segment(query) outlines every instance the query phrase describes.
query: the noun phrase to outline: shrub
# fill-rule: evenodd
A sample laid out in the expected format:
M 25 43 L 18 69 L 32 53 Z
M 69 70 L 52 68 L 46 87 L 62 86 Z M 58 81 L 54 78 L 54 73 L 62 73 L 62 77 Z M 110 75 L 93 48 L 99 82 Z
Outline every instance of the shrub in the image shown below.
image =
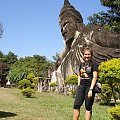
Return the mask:
M 117 91 L 120 96 L 119 89 L 120 85 L 119 86 L 120 80 L 120 58 L 114 58 L 110 60 L 108 60 L 106 61 L 101 63 L 99 66 L 99 74 L 100 82 L 104 84 L 108 84 L 112 91 L 112 96 L 114 100 L 115 104 L 117 104 L 116 99 L 120 98 L 119 97 L 119 96 L 116 96 Z
M 19 89 L 24 89 L 28 87 L 30 87 L 31 83 L 29 80 L 25 79 L 22 79 L 24 80 L 19 81 Z
M 71 90 L 71 94 L 73 98 L 75 98 L 76 92 L 76 88 L 75 90 Z
M 78 79 L 77 75 L 71 75 L 73 76 L 69 76 L 69 77 L 65 79 L 65 84 L 69 84 L 76 85 L 78 84 Z
M 26 88 L 22 90 L 21 91 L 24 97 L 25 96 L 29 98 L 30 98 L 32 94 L 35 94 L 35 90 L 32 89 L 28 87 L 29 88 Z
M 50 87 L 54 87 L 58 85 L 57 84 L 56 82 L 51 82 Z
M 36 90 L 35 92 L 35 88 L 37 81 L 37 80 L 34 75 L 35 74 L 30 73 L 27 77 L 27 79 L 24 79 L 19 82 L 19 89 L 21 89 L 21 93 L 24 95 L 22 96 L 31 97 L 32 94 L 35 94 Z
M 35 77 L 36 76 L 32 73 L 30 73 L 27 77 L 27 79 L 32 81 Z
M 69 76 L 69 77 L 65 79 L 65 85 L 67 86 L 68 84 L 69 88 L 68 87 L 67 92 L 70 91 L 73 98 L 75 97 L 76 91 L 76 87 L 78 83 L 78 76 L 76 75 L 71 75 L 73 76 Z
M 52 87 L 52 88 L 53 93 L 56 89 L 57 83 L 55 82 L 51 82 L 50 87 Z
M 110 102 L 112 97 L 112 93 L 111 86 L 110 88 L 108 84 L 102 84 L 102 90 L 100 96 L 101 96 L 101 100 L 102 100 L 104 104 L 109 105 L 110 105 Z
M 110 119 L 113 120 L 120 120 L 120 106 L 116 106 L 116 107 L 109 109 L 108 108 L 108 112 L 110 113 Z

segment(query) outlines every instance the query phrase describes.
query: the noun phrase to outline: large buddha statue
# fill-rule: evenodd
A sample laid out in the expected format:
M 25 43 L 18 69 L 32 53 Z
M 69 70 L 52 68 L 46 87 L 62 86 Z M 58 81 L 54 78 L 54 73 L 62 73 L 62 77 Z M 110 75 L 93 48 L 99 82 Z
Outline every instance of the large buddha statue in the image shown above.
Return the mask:
M 85 26 L 83 23 L 83 20 L 81 14 L 70 4 L 68 0 L 64 0 L 64 4 L 63 7 L 60 12 L 59 19 L 59 23 L 61 28 L 61 32 L 63 36 L 65 42 L 65 46 L 62 53 L 60 53 L 60 57 L 58 61 L 57 62 L 57 69 L 62 72 L 61 73 L 64 79 L 70 75 L 73 74 L 74 68 L 75 70 L 77 65 L 78 67 L 81 61 L 82 62 L 83 61 L 82 56 L 83 56 L 82 52 L 83 48 L 87 46 L 92 48 L 93 54 L 93 58 L 98 64 L 109 59 L 114 58 L 119 58 L 120 56 L 120 35 L 118 34 L 105 29 L 102 27 L 94 25 Z
M 56 71 L 57 79 L 58 83 L 63 84 L 65 79 L 72 74 L 77 72 L 81 61 L 82 63 L 83 61 L 82 56 L 83 58 L 83 54 L 82 52 L 84 47 L 89 47 L 92 49 L 93 53 L 93 58 L 98 64 L 104 61 L 108 60 L 112 58 L 119 58 L 120 56 L 120 35 L 116 33 L 114 33 L 99 26 L 93 25 L 86 26 L 83 24 L 83 20 L 81 14 L 70 4 L 68 0 L 64 0 L 64 3 L 63 7 L 60 12 L 59 19 L 59 23 L 61 28 L 61 32 L 63 36 L 64 42 L 65 43 L 64 48 L 62 52 L 59 56 L 60 56 L 56 64 Z

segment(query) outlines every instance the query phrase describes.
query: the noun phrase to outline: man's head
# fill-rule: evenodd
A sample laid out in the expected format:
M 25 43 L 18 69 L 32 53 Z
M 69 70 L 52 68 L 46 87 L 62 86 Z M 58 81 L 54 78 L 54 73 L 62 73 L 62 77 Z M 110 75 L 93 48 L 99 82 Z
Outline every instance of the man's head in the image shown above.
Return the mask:
M 64 0 L 64 5 L 62 9 L 61 10 L 59 17 L 59 22 L 61 29 L 62 34 L 64 38 L 66 44 L 71 43 L 74 38 L 74 35 L 75 33 L 78 29 L 77 24 L 79 23 L 83 23 L 83 20 L 80 13 L 76 10 L 75 9 L 69 2 L 68 0 Z

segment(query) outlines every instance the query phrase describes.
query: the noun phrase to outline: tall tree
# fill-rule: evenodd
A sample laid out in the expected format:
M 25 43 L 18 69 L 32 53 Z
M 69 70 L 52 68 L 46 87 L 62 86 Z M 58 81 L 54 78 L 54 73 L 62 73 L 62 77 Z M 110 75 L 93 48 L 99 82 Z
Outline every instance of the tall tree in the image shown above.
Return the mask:
M 6 77 L 8 74 L 10 68 L 12 64 L 14 64 L 17 60 L 17 55 L 16 55 L 12 52 L 10 52 L 6 55 L 2 53 L 4 52 L 0 51 L 0 64 L 1 62 L 0 67 L 0 72 L 1 80 L 4 85 L 1 86 L 4 86 L 6 82 Z
M 108 8 L 107 12 L 104 12 L 102 11 L 98 13 L 93 14 L 93 15 L 88 17 L 89 23 L 87 24 L 94 24 L 102 26 L 108 29 L 117 33 L 120 33 L 120 0 L 100 0 L 101 4 L 106 7 Z
M 10 51 L 8 54 L 3 56 L 2 61 L 5 62 L 10 66 L 15 63 L 18 59 L 17 60 L 17 55 L 16 55 L 12 52 Z
M 3 53 L 0 49 L 0 61 L 2 61 L 3 55 Z

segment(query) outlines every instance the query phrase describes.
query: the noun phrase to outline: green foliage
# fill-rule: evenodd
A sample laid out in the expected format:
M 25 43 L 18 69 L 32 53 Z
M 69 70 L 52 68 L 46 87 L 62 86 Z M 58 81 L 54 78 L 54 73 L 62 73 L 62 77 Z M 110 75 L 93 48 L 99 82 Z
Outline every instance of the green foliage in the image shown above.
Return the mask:
M 120 106 L 116 106 L 116 107 L 109 109 L 108 108 L 108 112 L 110 113 L 110 116 L 111 120 L 120 120 Z
M 120 89 L 119 91 L 120 83 L 120 58 L 116 59 L 118 58 L 113 58 L 113 59 L 103 62 L 100 64 L 99 69 L 100 73 L 99 71 L 100 82 L 104 84 L 108 84 L 112 91 L 112 95 L 114 99 L 114 100 L 116 104 L 116 98 L 117 100 L 116 95 L 116 93 L 117 91 L 120 96 Z
M 108 8 L 107 12 L 103 12 L 103 11 L 96 14 L 92 14 L 94 15 L 88 17 L 89 23 L 87 24 L 94 24 L 102 26 L 108 29 L 117 33 L 120 33 L 120 1 L 118 0 L 111 0 L 113 1 L 109 0 L 100 0 L 102 5 L 106 7 L 108 7 Z
M 23 66 L 23 67 L 18 68 L 14 67 L 14 64 L 9 72 L 8 76 L 7 74 L 7 79 L 9 79 L 11 83 L 13 83 L 17 85 L 18 85 L 19 81 L 27 77 L 27 75 L 32 71 L 26 67 Z M 16 68 L 16 69 L 15 70 L 15 68 Z
M 74 90 L 71 90 L 71 94 L 74 99 L 76 94 L 76 89 L 72 89 Z
M 19 87 L 20 89 L 24 89 L 30 87 L 31 86 L 31 82 L 27 79 L 22 79 L 24 80 L 19 81 Z
M 32 94 L 35 94 L 35 89 L 34 89 L 36 85 L 36 83 L 35 79 L 36 81 L 35 76 L 33 73 L 30 73 L 27 77 L 27 79 L 22 79 L 24 80 L 19 81 L 19 89 L 21 89 L 21 93 L 24 95 L 22 96 L 31 97 Z
M 56 89 L 57 83 L 55 82 L 51 82 L 50 85 L 51 88 L 52 86 L 52 91 L 53 93 Z
M 76 85 L 78 84 L 78 79 L 77 75 L 73 75 L 65 79 L 65 84 L 69 84 Z
M 1 81 L 2 81 L 3 85 L 6 84 L 6 76 L 8 75 L 11 65 L 14 64 L 17 61 L 17 56 L 14 53 L 10 52 L 6 55 L 3 54 L 2 51 L 0 51 L 0 60 L 2 64 L 0 65 L 4 67 L 1 67 L 1 70 L 0 70 L 0 76 L 2 76 L 1 78 L 3 79 Z M 3 65 L 3 64 L 5 64 Z M 3 77 L 4 76 L 4 77 Z M 8 80 L 9 80 L 9 79 Z
M 0 49 L 0 61 L 2 61 L 3 53 Z
M 110 84 L 111 83 L 120 83 L 120 73 L 119 75 L 120 71 L 120 58 L 116 59 L 117 58 L 113 58 L 113 59 L 103 62 L 100 64 L 99 69 L 100 72 L 99 75 L 101 82 Z
M 28 87 L 26 88 L 21 90 L 21 91 L 24 97 L 25 96 L 29 98 L 30 98 L 33 93 L 34 95 L 36 91 Z
M 70 85 L 69 88 L 71 86 L 72 89 L 70 91 L 73 98 L 75 97 L 76 91 L 76 87 L 78 83 L 78 76 L 76 75 L 71 75 L 73 76 L 68 76 L 70 77 L 66 78 L 64 82 L 66 86 L 69 85 Z M 68 90 L 69 92 L 69 89 Z
M 2 61 L 9 65 L 10 68 L 12 64 L 13 65 L 18 59 L 17 60 L 17 55 L 16 55 L 12 52 L 10 51 L 7 55 L 3 55 L 1 59 Z
M 19 81 L 27 77 L 28 74 L 32 73 L 36 76 L 39 77 L 43 76 L 41 77 L 46 77 L 48 73 L 48 69 L 52 69 L 52 62 L 48 61 L 44 56 L 34 55 L 33 57 L 29 57 L 21 58 L 12 65 L 9 73 L 7 76 L 7 77 L 10 81 L 12 83 L 18 84 Z M 28 79 L 32 79 L 30 78 L 35 76 L 30 75 Z
M 54 87 L 58 85 L 57 84 L 56 82 L 51 82 L 50 85 L 50 87 Z
M 28 80 L 34 80 L 32 79 L 36 77 L 35 76 L 34 73 L 30 73 L 27 77 Z
M 55 56 L 53 56 L 53 60 L 56 62 L 59 58 L 59 52 L 58 54 L 57 51 Z
M 112 92 L 111 87 L 107 84 L 102 84 L 102 90 L 100 95 L 101 97 L 102 102 L 106 105 L 110 105 L 110 103 L 112 96 Z

